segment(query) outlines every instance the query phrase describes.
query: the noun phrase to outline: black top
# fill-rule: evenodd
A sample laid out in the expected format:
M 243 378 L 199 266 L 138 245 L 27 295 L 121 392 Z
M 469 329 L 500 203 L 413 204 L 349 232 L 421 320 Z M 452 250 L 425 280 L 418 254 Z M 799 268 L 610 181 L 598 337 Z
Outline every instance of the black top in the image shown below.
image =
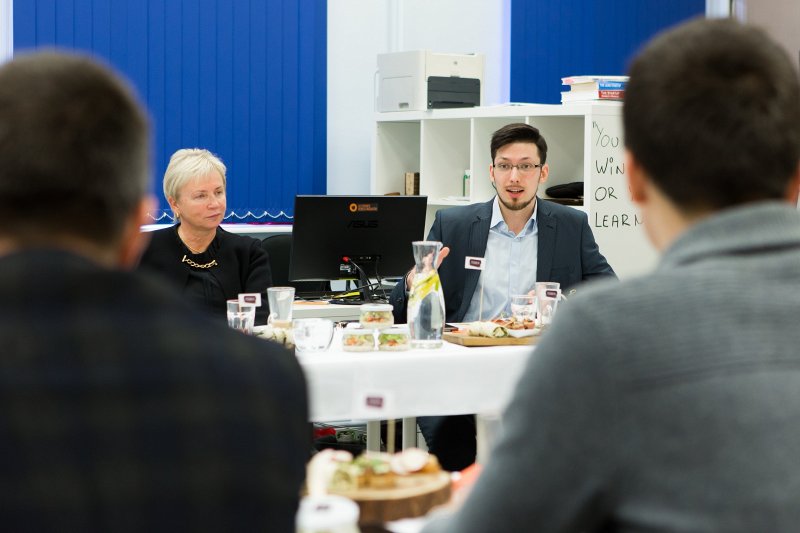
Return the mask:
M 151 241 L 140 262 L 140 270 L 156 272 L 165 278 L 192 301 L 197 302 L 211 310 L 216 316 L 226 317 L 226 299 L 236 299 L 240 293 L 265 292 L 272 283 L 267 252 L 262 247 L 261 240 L 231 233 L 219 228 L 215 237 L 205 252 L 195 255 L 187 248 L 178 236 L 178 225 L 151 232 Z M 268 315 L 267 297 L 262 296 L 262 306 L 257 310 L 256 323 L 265 323 Z

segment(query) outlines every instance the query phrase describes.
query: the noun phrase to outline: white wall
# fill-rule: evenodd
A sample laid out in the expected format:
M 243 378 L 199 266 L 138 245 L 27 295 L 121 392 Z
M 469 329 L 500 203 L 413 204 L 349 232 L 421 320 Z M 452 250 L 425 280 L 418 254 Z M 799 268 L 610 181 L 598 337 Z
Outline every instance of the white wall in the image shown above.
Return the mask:
M 13 52 L 13 0 L 0 0 L 0 63 L 12 56 Z
M 482 53 L 485 57 L 484 90 L 484 105 L 504 103 L 509 101 L 510 43 L 510 0 L 328 0 L 328 66 L 327 185 L 329 194 L 369 194 L 371 150 L 374 127 L 374 89 L 378 53 L 425 49 L 446 53 Z
M 724 18 L 730 16 L 731 12 L 731 0 L 706 0 L 706 8 L 705 13 L 707 18 Z
M 800 0 L 750 0 L 745 3 L 745 15 L 748 23 L 763 27 L 771 37 L 784 47 L 789 54 L 793 62 L 797 67 L 800 50 L 800 33 L 798 29 L 800 25 Z

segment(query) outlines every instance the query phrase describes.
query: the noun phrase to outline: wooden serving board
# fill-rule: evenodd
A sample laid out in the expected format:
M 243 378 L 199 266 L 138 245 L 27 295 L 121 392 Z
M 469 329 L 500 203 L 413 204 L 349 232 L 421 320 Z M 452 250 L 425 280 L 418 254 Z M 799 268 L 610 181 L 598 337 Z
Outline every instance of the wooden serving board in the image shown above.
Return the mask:
M 339 495 L 352 499 L 359 505 L 360 511 L 359 525 L 378 524 L 404 518 L 411 518 L 425 515 L 434 506 L 441 505 L 449 501 L 451 492 L 451 478 L 448 472 L 441 471 L 431 474 L 416 474 L 405 476 L 397 476 L 396 487 L 382 489 L 366 488 L 348 491 L 331 491 L 331 493 Z
M 492 346 L 515 345 L 532 345 L 538 342 L 540 335 L 536 335 L 527 337 L 489 337 L 471 336 L 465 333 L 445 332 L 443 335 L 443 340 L 460 345 L 472 347 L 479 346 Z

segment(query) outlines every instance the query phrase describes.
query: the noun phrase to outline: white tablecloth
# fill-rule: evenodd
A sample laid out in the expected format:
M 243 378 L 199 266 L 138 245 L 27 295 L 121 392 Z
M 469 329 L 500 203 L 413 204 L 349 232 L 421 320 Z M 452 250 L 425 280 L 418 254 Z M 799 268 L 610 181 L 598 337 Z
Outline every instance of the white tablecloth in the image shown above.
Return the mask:
M 330 348 L 327 352 L 297 355 L 307 378 L 310 394 L 310 419 L 317 422 L 359 419 L 369 420 L 437 415 L 478 413 L 483 414 L 499 414 L 509 401 L 519 376 L 534 348 L 530 346 L 466 347 L 445 342 L 442 348 L 429 350 L 411 350 L 403 352 L 345 352 L 341 350 L 341 332 L 337 331 Z

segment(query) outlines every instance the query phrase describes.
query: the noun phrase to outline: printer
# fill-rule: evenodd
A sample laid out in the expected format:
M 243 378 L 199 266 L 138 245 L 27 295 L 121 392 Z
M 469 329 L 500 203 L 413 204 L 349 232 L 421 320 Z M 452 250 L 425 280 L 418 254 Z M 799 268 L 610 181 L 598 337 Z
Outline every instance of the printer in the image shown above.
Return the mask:
M 480 54 L 457 54 L 439 53 L 424 50 L 381 54 L 377 55 L 378 65 L 378 83 L 377 110 L 381 112 L 481 106 L 482 102 L 482 92 L 484 65 L 484 57 Z

